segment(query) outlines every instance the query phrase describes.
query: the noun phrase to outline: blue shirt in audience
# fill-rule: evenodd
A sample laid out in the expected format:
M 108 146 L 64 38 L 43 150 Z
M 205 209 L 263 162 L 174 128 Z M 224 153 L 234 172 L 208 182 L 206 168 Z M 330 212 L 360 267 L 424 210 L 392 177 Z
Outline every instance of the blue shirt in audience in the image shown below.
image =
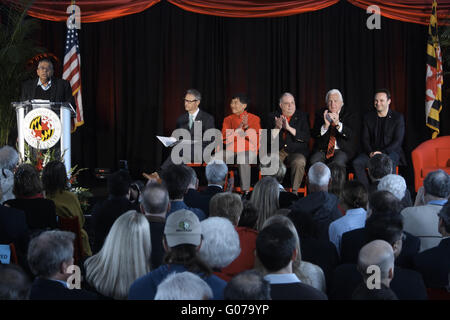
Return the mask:
M 361 208 L 347 210 L 345 215 L 338 219 L 332 222 L 329 227 L 329 238 L 331 242 L 335 245 L 339 254 L 341 249 L 341 243 L 342 235 L 346 232 L 356 229 L 363 228 L 365 224 L 367 214 L 365 209 Z
M 166 219 L 171 213 L 179 210 L 184 209 L 191 211 L 195 214 L 196 214 L 199 220 L 200 221 L 204 220 L 206 217 L 205 213 L 202 210 L 198 208 L 192 208 L 187 206 L 184 201 L 170 201 L 170 210 L 167 214 Z

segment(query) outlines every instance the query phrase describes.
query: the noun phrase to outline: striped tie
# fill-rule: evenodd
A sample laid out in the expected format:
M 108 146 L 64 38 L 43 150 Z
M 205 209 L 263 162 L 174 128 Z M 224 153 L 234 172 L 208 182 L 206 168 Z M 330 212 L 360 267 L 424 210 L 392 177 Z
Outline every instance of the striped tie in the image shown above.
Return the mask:
M 336 140 L 335 133 L 336 129 L 335 128 L 335 124 L 332 124 L 330 130 L 330 136 L 327 151 L 326 155 L 326 159 L 328 159 L 334 156 L 335 146 Z

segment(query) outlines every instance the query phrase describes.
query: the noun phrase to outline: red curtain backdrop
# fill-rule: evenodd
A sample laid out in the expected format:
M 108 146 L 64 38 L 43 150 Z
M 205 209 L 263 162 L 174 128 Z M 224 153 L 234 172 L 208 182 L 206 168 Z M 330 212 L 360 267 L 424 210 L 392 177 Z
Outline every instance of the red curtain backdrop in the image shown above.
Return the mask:
M 185 10 L 197 13 L 218 16 L 240 18 L 273 17 L 277 17 L 293 15 L 322 9 L 335 4 L 340 0 L 305 0 L 297 1 L 275 0 L 254 0 L 252 1 L 246 0 L 168 0 L 167 1 Z
M 161 1 L 162 0 L 82 0 L 78 0 L 74 3 L 79 6 L 81 11 L 81 23 L 87 23 L 105 21 L 124 16 L 141 12 Z M 68 17 L 66 10 L 68 6 L 72 4 L 72 1 L 68 0 L 36 0 L 28 11 L 28 14 L 33 17 L 45 20 L 56 21 L 66 21 Z M 1 1 L 15 7 L 19 7 L 21 1 L 13 0 L 3 0 Z
M 386 1 L 372 0 L 367 1 L 361 0 L 347 0 L 348 2 L 365 10 L 371 5 L 377 5 L 380 9 L 380 14 L 383 16 L 400 21 L 428 25 L 431 12 L 432 0 L 425 1 L 421 0 Z M 450 21 L 445 21 L 450 19 L 450 0 L 442 0 L 437 2 L 438 24 L 449 24 Z

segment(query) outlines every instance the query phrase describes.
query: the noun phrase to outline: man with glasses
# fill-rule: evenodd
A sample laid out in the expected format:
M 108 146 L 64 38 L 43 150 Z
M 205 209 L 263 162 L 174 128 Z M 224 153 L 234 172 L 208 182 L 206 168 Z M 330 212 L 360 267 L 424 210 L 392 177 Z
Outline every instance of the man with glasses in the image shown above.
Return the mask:
M 67 80 L 59 79 L 53 77 L 53 64 L 50 59 L 46 58 L 40 60 L 36 71 L 37 73 L 38 79 L 27 80 L 22 86 L 21 101 L 36 99 L 48 100 L 52 102 L 70 102 L 75 107 L 75 101 L 72 95 L 72 90 L 70 84 Z

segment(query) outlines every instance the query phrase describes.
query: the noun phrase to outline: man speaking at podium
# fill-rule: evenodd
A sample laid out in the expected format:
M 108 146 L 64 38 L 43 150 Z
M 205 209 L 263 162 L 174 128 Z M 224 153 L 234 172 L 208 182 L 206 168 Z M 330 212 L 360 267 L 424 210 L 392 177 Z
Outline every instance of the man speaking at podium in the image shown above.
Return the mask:
M 48 100 L 51 102 L 70 102 L 75 107 L 75 102 L 72 93 L 70 83 L 66 80 L 53 78 L 53 64 L 49 59 L 45 58 L 40 60 L 38 64 L 37 71 L 38 79 L 27 80 L 22 86 L 21 101 L 31 100 L 35 99 Z

